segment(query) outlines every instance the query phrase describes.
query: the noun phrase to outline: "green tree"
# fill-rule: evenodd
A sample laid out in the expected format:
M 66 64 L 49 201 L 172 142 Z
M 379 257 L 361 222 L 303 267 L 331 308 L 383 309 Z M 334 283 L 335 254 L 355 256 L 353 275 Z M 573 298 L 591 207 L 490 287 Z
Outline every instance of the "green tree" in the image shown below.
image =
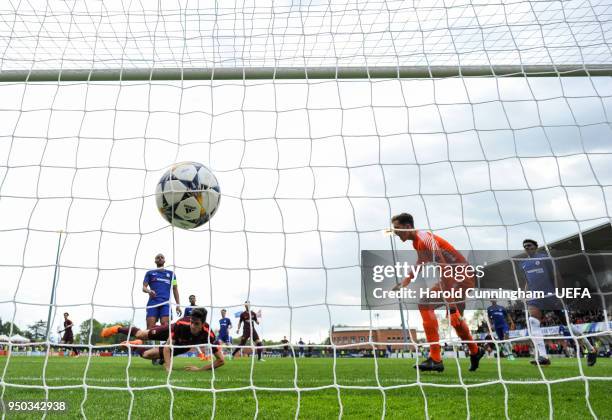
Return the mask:
M 42 320 L 38 320 L 40 321 L 37 321 L 33 324 L 27 327 L 30 334 L 29 334 L 31 339 L 36 341 L 44 339 L 46 334 L 47 325 L 46 321 Z
M 17 325 L 10 322 L 4 322 L 6 323 L 2 323 L 0 334 L 3 334 L 9 336 L 17 334 L 22 335 L 22 332 Z M 12 326 L 12 330 L 11 332 L 11 328 Z
M 95 319 L 89 319 L 80 324 L 78 337 L 77 335 L 78 340 L 81 340 L 85 343 L 89 343 L 94 344 L 99 343 L 101 339 L 100 335 L 104 325 Z M 91 342 L 90 339 L 90 331 L 91 333 Z

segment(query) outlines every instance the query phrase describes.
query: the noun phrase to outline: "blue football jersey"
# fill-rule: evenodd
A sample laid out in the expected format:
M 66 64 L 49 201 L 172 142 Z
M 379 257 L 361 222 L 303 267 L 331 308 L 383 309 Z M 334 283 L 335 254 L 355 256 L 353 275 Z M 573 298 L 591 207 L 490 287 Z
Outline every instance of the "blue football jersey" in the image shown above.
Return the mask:
M 487 308 L 487 313 L 489 317 L 493 323 L 495 328 L 499 328 L 502 327 L 507 326 L 506 317 L 507 319 L 507 312 L 505 308 L 499 305 L 492 305 Z
M 173 285 L 177 285 L 176 277 L 172 271 L 163 269 L 158 270 L 151 270 L 146 273 L 145 276 L 144 282 L 149 285 L 149 289 L 156 291 L 156 296 L 154 300 L 157 302 L 169 301 L 170 297 L 170 291 Z
M 530 291 L 541 291 L 547 293 L 555 293 L 554 276 L 554 272 L 553 265 L 549 256 L 545 253 L 538 253 L 533 256 L 521 262 L 521 267 L 524 271 L 528 287 Z
M 219 335 L 227 335 L 228 333 L 229 326 L 233 325 L 232 324 L 230 318 L 225 317 L 227 318 L 221 318 L 219 321 L 220 330 L 219 331 Z

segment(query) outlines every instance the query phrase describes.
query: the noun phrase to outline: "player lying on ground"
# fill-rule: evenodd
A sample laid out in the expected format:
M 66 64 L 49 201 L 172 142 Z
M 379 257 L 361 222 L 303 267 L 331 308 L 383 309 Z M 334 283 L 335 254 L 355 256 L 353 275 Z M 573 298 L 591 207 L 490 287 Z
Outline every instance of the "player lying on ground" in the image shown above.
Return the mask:
M 224 363 L 223 353 L 217 343 L 216 338 L 206 322 L 207 312 L 205 308 L 195 308 L 189 317 L 180 318 L 175 324 L 156 326 L 150 329 L 141 330 L 135 327 L 126 327 L 119 325 L 102 329 L 101 337 L 108 337 L 118 334 L 124 334 L 137 339 L 121 343 L 139 353 L 141 357 L 152 360 L 159 359 L 167 371 L 171 371 L 171 361 L 172 357 L 188 352 L 190 348 L 210 344 L 215 358 L 214 362 L 203 367 L 187 366 L 184 370 L 197 371 L 215 369 L 221 367 Z M 167 341 L 163 346 L 150 348 L 143 347 L 143 340 L 154 340 Z
M 546 312 L 553 311 L 561 321 L 565 336 L 571 336 L 569 329 L 578 337 L 583 333 L 575 326 L 571 324 L 571 320 L 563 302 L 555 294 L 555 285 L 560 286 L 560 274 L 553 263 L 549 255 L 545 252 L 538 252 L 538 243 L 532 239 L 524 239 L 523 246 L 528 258 L 521 262 L 521 268 L 525 277 L 525 290 L 541 291 L 549 296 L 541 299 L 535 299 L 527 301 L 529 316 L 530 335 L 533 342 L 535 359 L 530 362 L 535 365 L 550 365 L 551 363 L 548 357 L 541 327 L 541 323 Z M 587 356 L 587 366 L 593 366 L 597 360 L 597 351 L 587 339 L 583 337 L 578 340 L 584 344 L 588 351 Z
M 467 342 L 469 349 L 471 364 L 469 370 L 474 371 L 478 369 L 480 360 L 486 353 L 474 343 L 470 330 L 463 316 L 465 302 L 449 299 L 442 302 L 438 301 L 422 300 L 419 304 L 419 308 L 423 321 L 423 325 L 427 340 L 430 345 L 430 357 L 422 363 L 415 367 L 422 371 L 443 371 L 444 367 L 441 356 L 441 348 L 439 342 L 438 322 L 434 312 L 437 307 L 446 306 L 449 314 L 451 324 L 462 341 Z M 410 239 L 419 257 L 414 266 L 435 262 L 443 267 L 448 266 L 466 265 L 467 261 L 452 245 L 440 237 L 431 233 L 414 229 L 414 221 L 412 215 L 404 213 L 392 217 L 392 221 L 394 232 L 403 243 Z M 450 275 L 444 275 L 441 279 L 431 290 L 449 290 L 457 288 L 467 288 L 474 287 L 475 280 L 473 276 L 467 276 L 461 281 Z M 393 290 L 398 290 L 402 287 L 406 287 L 413 279 L 415 273 L 410 273 L 401 283 L 395 286 Z

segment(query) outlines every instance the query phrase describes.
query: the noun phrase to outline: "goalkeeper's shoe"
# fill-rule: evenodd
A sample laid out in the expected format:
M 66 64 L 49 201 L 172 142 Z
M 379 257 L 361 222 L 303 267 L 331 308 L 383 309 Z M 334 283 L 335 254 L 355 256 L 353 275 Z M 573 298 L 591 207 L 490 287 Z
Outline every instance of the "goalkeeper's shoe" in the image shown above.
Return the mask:
M 597 353 L 595 352 L 589 352 L 587 355 L 587 366 L 592 366 L 596 364 L 597 360 Z
M 132 346 L 139 346 L 143 345 L 143 341 L 139 339 L 135 339 L 137 340 L 125 341 L 121 342 L 120 345 L 123 346 L 127 347 Z
M 541 356 L 536 359 L 530 361 L 531 364 L 533 365 L 537 365 L 546 366 L 551 364 L 550 360 L 548 358 Z
M 442 361 L 437 362 L 430 357 L 423 362 L 418 365 L 415 365 L 414 368 L 419 370 L 422 371 L 430 371 L 443 372 L 444 370 L 444 366 Z
M 101 337 L 106 338 L 115 335 L 119 332 L 119 328 L 121 328 L 121 325 L 115 325 L 115 326 L 103 328 L 101 333 Z
M 472 372 L 477 370 L 479 366 L 480 361 L 485 354 L 485 352 L 483 349 L 479 348 L 478 352 L 474 355 L 470 355 L 470 366 L 469 371 Z

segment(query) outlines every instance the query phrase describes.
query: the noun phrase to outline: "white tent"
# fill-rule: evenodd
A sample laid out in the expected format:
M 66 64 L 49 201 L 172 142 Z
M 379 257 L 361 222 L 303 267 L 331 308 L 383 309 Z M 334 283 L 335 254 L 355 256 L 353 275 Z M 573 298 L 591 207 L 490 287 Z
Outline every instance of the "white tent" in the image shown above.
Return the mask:
M 0 342 L 7 342 L 9 341 L 9 337 L 6 335 L 2 334 L 1 336 L 0 334 Z
M 28 343 L 29 341 L 28 339 L 18 334 L 11 336 L 10 341 L 13 343 Z

